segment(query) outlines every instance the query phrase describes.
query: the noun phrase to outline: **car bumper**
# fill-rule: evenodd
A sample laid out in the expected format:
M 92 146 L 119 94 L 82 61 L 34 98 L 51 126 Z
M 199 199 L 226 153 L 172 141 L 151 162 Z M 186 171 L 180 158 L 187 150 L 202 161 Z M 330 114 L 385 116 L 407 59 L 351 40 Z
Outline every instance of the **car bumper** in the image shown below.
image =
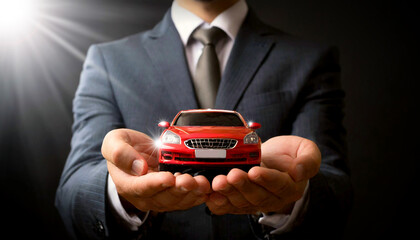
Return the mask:
M 196 157 L 196 151 L 201 149 L 193 149 L 189 148 L 182 144 L 165 144 L 160 147 L 159 160 L 160 164 L 173 165 L 184 165 L 206 167 L 206 166 L 211 168 L 221 166 L 231 166 L 233 167 L 239 165 L 251 165 L 255 166 L 260 164 L 261 154 L 261 149 L 260 144 L 237 144 L 234 148 L 226 150 L 225 157 L 218 157 L 214 158 L 210 157 Z

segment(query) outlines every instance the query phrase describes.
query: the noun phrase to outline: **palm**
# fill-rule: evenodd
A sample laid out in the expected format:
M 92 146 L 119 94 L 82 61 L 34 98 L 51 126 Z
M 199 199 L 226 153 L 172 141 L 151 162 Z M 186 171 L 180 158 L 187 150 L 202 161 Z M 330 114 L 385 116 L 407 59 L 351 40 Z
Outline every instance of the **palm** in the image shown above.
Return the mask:
M 158 172 L 158 151 L 154 145 L 154 141 L 150 137 L 143 133 L 128 129 L 118 129 L 112 131 L 105 136 L 102 147 L 102 152 L 107 162 L 108 170 L 111 177 L 116 186 L 119 196 L 141 211 L 146 211 L 151 210 L 161 212 L 187 209 L 197 205 L 201 204 L 207 200 L 207 194 L 211 192 L 210 183 L 202 176 L 191 176 L 187 174 L 177 174 L 176 176 L 169 172 Z
M 268 140 L 262 144 L 262 166 L 269 168 L 276 169 L 283 172 L 288 172 L 292 176 L 294 180 L 302 180 L 302 176 L 298 176 L 296 166 L 302 164 L 302 160 L 307 159 L 304 164 L 307 169 L 306 176 L 308 178 L 312 177 L 318 171 L 321 160 L 321 155 L 317 146 L 311 141 L 304 138 L 293 136 L 278 136 L 280 137 L 275 137 Z
M 295 201 L 301 198 L 309 178 L 315 175 L 318 171 L 321 160 L 321 156 L 318 147 L 312 141 L 295 136 L 279 136 L 266 141 L 262 146 L 262 160 L 261 167 L 254 167 L 247 173 L 237 169 L 231 170 L 227 176 L 218 176 L 213 180 L 212 187 L 214 191 L 211 195 L 207 205 L 212 212 L 216 214 L 239 213 L 253 213 L 257 211 L 285 213 L 290 213 L 292 207 Z

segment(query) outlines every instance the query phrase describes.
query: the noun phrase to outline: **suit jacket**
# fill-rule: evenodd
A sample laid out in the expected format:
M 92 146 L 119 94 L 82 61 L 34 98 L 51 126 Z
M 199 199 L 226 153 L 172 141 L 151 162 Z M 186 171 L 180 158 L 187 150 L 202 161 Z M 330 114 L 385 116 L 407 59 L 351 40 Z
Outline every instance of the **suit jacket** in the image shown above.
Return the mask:
M 310 180 L 309 199 L 305 214 L 299 217 L 292 231 L 282 235 L 282 239 L 323 238 L 337 239 L 337 235 L 343 229 L 352 198 L 350 182 L 346 166 L 345 131 L 342 124 L 344 94 L 339 82 L 338 54 L 336 49 L 297 38 L 263 24 L 251 11 L 241 27 L 222 78 L 214 108 L 238 110 L 246 119 L 261 123 L 263 127 L 257 131 L 263 141 L 278 135 L 298 135 L 315 141 L 321 150 L 323 158 L 319 173 Z M 56 195 L 56 205 L 70 234 L 75 237 L 97 239 L 131 236 L 118 222 L 109 208 L 106 195 L 107 167 L 100 150 L 103 138 L 110 130 L 123 127 L 137 130 L 156 137 L 161 133 L 156 125 L 161 120 L 171 120 L 178 111 L 197 108 L 197 103 L 181 40 L 168 11 L 163 20 L 153 29 L 114 42 L 94 45 L 89 49 L 73 104 L 74 119 L 72 145 Z M 191 210 L 168 213 L 147 220 L 153 225 L 145 224 L 135 234 L 183 239 L 252 239 L 263 238 L 268 232 L 247 215 L 229 215 L 218 217 L 208 215 L 202 205 Z

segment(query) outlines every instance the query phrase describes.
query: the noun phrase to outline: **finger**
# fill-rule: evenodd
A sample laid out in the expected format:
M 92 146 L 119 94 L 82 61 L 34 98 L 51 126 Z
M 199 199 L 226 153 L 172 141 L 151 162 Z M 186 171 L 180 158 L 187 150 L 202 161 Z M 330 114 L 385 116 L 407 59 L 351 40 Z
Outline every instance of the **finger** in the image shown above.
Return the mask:
M 249 179 L 253 182 L 261 186 L 278 197 L 282 199 L 288 198 L 291 194 L 296 194 L 295 190 L 296 184 L 290 176 L 286 173 L 281 172 L 277 170 L 259 167 L 253 167 L 249 172 Z
M 189 200 L 192 198 L 187 196 L 191 195 L 191 191 L 186 191 L 185 189 L 179 190 L 181 189 L 176 189 L 176 187 L 172 187 L 164 191 L 162 191 L 152 196 L 150 199 L 154 206 L 161 211 L 171 211 L 185 209 L 189 207 L 181 205 L 185 202 L 186 205 L 189 202 L 193 202 L 196 200 Z M 189 205 L 192 206 L 192 204 Z
M 234 186 L 231 190 L 230 188 L 228 193 L 223 193 L 223 190 L 222 192 L 229 200 L 232 204 L 233 205 L 238 208 L 246 208 L 251 206 L 252 204 L 247 200 L 243 194 L 239 189 L 243 189 L 244 191 L 248 191 L 244 189 L 251 184 L 249 183 L 248 178 L 248 174 L 245 172 L 239 169 L 233 169 L 228 173 L 227 177 L 227 181 L 229 185 Z M 249 191 L 248 194 L 252 194 Z
M 179 210 L 188 209 L 195 206 L 199 205 L 203 203 L 208 199 L 207 194 L 211 192 L 211 189 L 210 184 L 207 179 L 203 176 L 198 176 L 192 177 L 193 181 L 196 183 L 194 188 L 188 188 L 190 191 L 176 204 Z M 190 178 L 191 176 L 187 174 Z
M 279 201 L 277 197 L 272 193 L 263 187 L 249 180 L 248 174 L 241 171 L 236 172 L 232 171 L 228 176 L 228 181 L 234 188 L 238 190 L 243 198 L 252 205 L 257 206 L 260 208 L 262 207 L 266 208 L 267 207 L 272 207 L 272 204 Z M 258 171 L 262 167 L 255 167 L 254 171 Z M 238 176 L 234 176 L 234 174 L 238 174 Z
M 153 169 L 156 171 L 158 168 L 158 157 L 159 153 L 158 149 L 155 145 L 155 143 L 153 139 L 144 133 L 129 129 L 124 129 L 126 134 L 128 135 L 128 142 L 142 157 L 142 158 L 146 160 L 148 167 Z
M 233 212 L 234 207 L 225 196 L 217 192 L 213 192 L 210 196 L 208 201 L 206 203 L 207 206 L 212 213 L 218 215 L 222 215 Z
M 213 183 L 212 185 L 213 189 L 217 194 L 213 196 L 213 193 L 209 199 L 213 199 L 215 205 L 220 207 L 220 206 L 224 205 L 226 201 L 230 201 L 228 202 L 233 206 L 240 208 L 248 207 L 250 205 L 242 195 L 241 197 L 241 193 L 236 190 L 234 186 L 229 183 L 227 179 L 227 176 L 221 175 L 217 176 L 213 179 Z M 240 175 L 239 177 L 235 175 L 236 170 L 240 172 L 244 172 L 238 169 L 236 169 L 235 171 L 234 169 L 233 179 L 234 177 L 235 181 L 239 181 L 236 178 L 240 178 Z M 232 169 L 231 172 L 233 171 Z
M 175 186 L 175 177 L 169 172 L 153 172 L 139 177 L 135 177 L 131 183 L 131 189 L 132 193 L 138 198 L 145 198 L 150 197 L 154 195 L 171 187 Z
M 208 198 L 206 194 L 197 195 L 195 192 L 191 191 L 183 198 L 178 202 L 177 201 L 176 206 L 177 210 L 183 210 L 188 209 L 201 204 L 205 202 Z
M 276 169 L 283 172 L 288 172 L 296 182 L 306 180 L 314 176 L 319 171 L 319 167 L 321 163 L 321 154 L 316 144 L 308 139 L 296 136 L 279 136 L 270 139 L 262 144 L 262 166 L 269 168 Z
M 213 191 L 222 192 L 227 194 L 228 192 L 229 194 L 230 189 L 232 189 L 230 185 L 228 184 L 227 180 L 227 176 L 225 175 L 219 175 L 215 177 L 212 182 L 212 187 Z
M 248 179 L 248 174 L 242 170 L 238 169 L 235 168 L 230 171 L 226 177 L 228 184 L 233 185 L 231 186 L 242 188 L 243 185 L 247 183 Z
M 182 175 L 177 175 L 175 178 L 175 185 L 167 190 L 167 192 L 171 195 L 168 195 L 168 198 L 163 200 L 164 203 L 166 199 L 169 202 L 173 200 L 171 199 L 175 197 L 180 198 L 185 197 L 190 191 L 195 190 L 198 186 L 197 182 L 196 181 L 191 175 L 187 174 L 180 174 Z
M 217 192 L 213 192 L 210 196 L 208 201 L 206 203 L 207 206 L 212 213 L 217 215 L 232 214 L 256 214 L 258 210 L 258 209 L 253 206 L 242 208 L 235 207 L 225 196 Z
M 205 177 L 201 176 L 193 177 L 188 174 L 178 174 L 175 179 L 175 186 L 168 189 L 155 197 L 156 201 L 158 201 L 163 205 L 168 205 L 169 208 L 174 208 L 174 205 L 182 206 L 182 208 L 194 207 L 197 201 L 202 203 L 207 192 L 209 192 L 210 186 L 209 182 Z
M 198 194 L 208 194 L 212 192 L 212 190 L 210 184 L 210 183 L 207 178 L 201 175 L 197 175 L 199 176 L 195 176 L 194 178 L 197 183 L 197 187 L 195 191 Z
M 171 173 L 167 172 L 155 172 L 146 174 L 142 176 L 134 176 L 123 171 L 116 166 L 110 162 L 107 162 L 108 170 L 115 184 L 118 194 L 120 195 L 125 199 L 126 199 L 140 210 L 145 211 L 151 210 L 162 211 L 164 207 L 156 201 L 152 201 L 152 197 L 174 186 L 175 184 L 175 177 Z
M 124 171 L 125 172 L 134 175 L 142 175 L 146 173 L 148 169 L 147 164 L 141 154 L 129 144 L 132 142 L 128 133 L 127 129 L 115 129 L 117 130 L 110 131 L 105 137 L 103 141 L 102 148 L 102 153 L 105 159 Z M 144 134 L 137 132 L 138 134 L 143 136 Z M 134 164 L 132 163 L 137 160 Z M 133 133 L 132 135 L 137 135 Z
M 130 134 L 132 141 L 134 140 L 135 141 L 133 147 L 137 152 L 139 152 L 142 157 L 146 160 L 148 167 L 153 169 L 155 171 L 159 170 L 158 169 L 159 163 L 158 159 L 159 155 L 159 150 L 155 145 L 154 141 L 148 136 L 142 133 L 138 134 L 140 132 L 134 132 L 134 134 Z
M 183 190 L 186 192 L 188 192 L 197 188 L 198 185 L 194 177 L 193 177 L 189 174 L 183 174 L 176 177 L 176 182 L 175 187 Z
M 305 139 L 301 142 L 298 150 L 296 159 L 294 161 L 289 171 L 289 173 L 296 182 L 307 180 L 311 178 L 317 174 L 319 170 L 321 162 L 321 154 L 319 149 L 315 143 L 309 140 Z
M 230 202 L 232 206 L 233 206 L 237 208 L 243 208 L 248 207 L 251 205 L 234 186 L 229 183 L 227 179 L 227 176 L 221 175 L 216 177 L 213 181 L 213 190 L 218 193 L 220 194 L 213 198 L 219 202 L 214 203 L 219 206 L 225 204 L 225 200 Z M 219 195 L 225 196 L 223 197 L 225 198 L 220 197 Z
M 131 188 L 132 187 L 132 183 L 134 183 L 139 176 L 135 176 L 130 173 L 127 173 L 122 170 L 109 161 L 107 161 L 107 166 L 109 174 L 112 178 L 117 188 L 117 190 L 120 189 L 122 190 Z
M 213 192 L 215 193 L 210 194 L 209 199 L 209 201 L 213 202 L 214 205 L 218 207 L 220 207 L 230 203 L 226 196 L 225 196 L 222 194 L 217 192 Z

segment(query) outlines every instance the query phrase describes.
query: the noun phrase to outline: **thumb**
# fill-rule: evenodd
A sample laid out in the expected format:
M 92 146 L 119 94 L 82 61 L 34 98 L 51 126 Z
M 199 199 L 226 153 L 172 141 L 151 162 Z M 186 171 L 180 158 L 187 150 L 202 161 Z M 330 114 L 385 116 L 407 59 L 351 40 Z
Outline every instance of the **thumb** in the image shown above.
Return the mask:
M 308 139 L 302 138 L 297 149 L 295 161 L 293 163 L 289 172 L 289 175 L 293 178 L 295 182 L 299 182 L 304 180 L 308 180 L 317 174 L 319 170 L 321 162 L 321 153 L 316 143 Z
M 118 129 L 110 132 L 106 135 L 103 141 L 102 148 L 102 154 L 106 160 L 128 174 L 135 175 L 142 175 L 148 172 L 148 166 L 146 161 L 142 155 L 132 146 L 129 143 L 126 130 L 124 129 Z
M 132 164 L 131 170 L 134 175 L 140 176 L 146 174 L 148 170 L 148 166 L 146 161 L 143 159 L 137 159 L 133 161 Z
M 321 156 L 320 152 L 317 147 L 313 149 L 313 152 L 299 156 L 296 158 L 288 173 L 292 177 L 295 182 L 299 182 L 304 180 L 308 180 L 317 174 L 319 170 L 321 162 Z

